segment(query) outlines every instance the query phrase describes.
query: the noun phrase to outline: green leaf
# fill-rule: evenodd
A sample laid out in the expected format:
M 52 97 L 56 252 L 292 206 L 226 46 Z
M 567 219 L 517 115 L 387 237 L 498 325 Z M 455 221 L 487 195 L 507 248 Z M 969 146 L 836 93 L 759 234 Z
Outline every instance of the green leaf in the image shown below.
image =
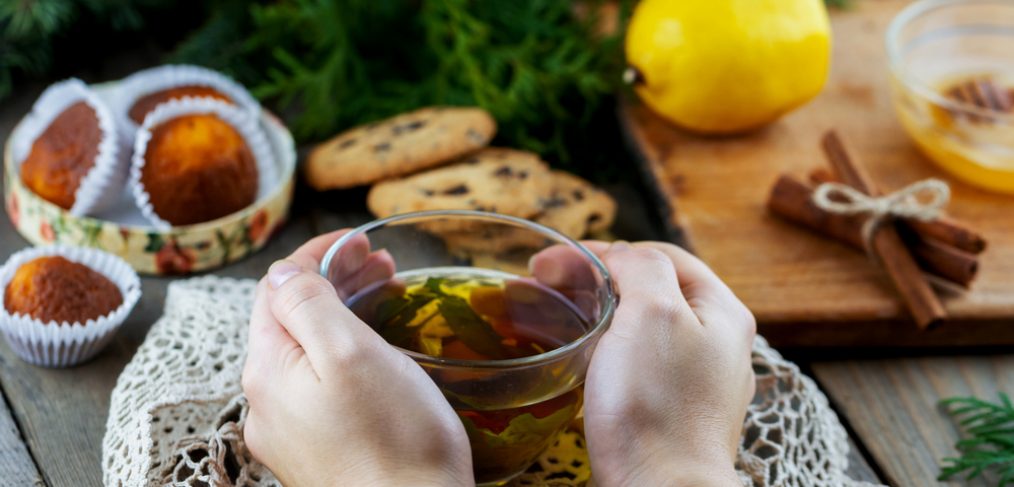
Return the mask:
M 378 306 L 378 322 L 385 327 L 408 327 L 408 325 L 417 315 L 418 311 L 435 300 L 437 296 L 425 294 L 414 294 L 407 297 L 401 297 L 383 302 Z
M 453 333 L 467 346 L 476 352 L 493 359 L 502 359 L 507 358 L 507 353 L 502 344 L 503 337 L 496 333 L 490 324 L 475 312 L 469 305 L 466 300 L 458 296 L 447 295 L 441 298 L 438 308 Z
M 423 286 L 425 289 L 437 296 L 446 296 L 446 295 L 441 286 L 447 282 L 447 278 L 429 277 L 425 282 Z

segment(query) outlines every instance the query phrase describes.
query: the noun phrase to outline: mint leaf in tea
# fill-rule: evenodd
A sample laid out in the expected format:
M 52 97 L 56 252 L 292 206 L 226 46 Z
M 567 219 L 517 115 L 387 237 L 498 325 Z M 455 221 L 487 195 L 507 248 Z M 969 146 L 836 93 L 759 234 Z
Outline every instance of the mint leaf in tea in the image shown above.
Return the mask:
M 434 268 L 399 274 L 392 280 L 366 289 L 346 300 L 346 304 L 388 342 L 401 348 L 430 356 L 468 361 L 506 360 L 534 356 L 556 349 L 580 338 L 590 327 L 588 320 L 564 295 L 531 279 L 472 268 Z M 582 388 L 564 384 L 548 400 L 543 391 L 556 389 L 535 382 L 560 380 L 551 368 L 546 374 L 510 375 L 486 371 L 472 373 L 466 370 L 444 370 L 434 378 L 450 401 L 464 424 L 472 446 L 474 469 L 478 483 L 499 482 L 518 474 L 535 460 L 574 419 L 581 405 Z M 524 392 L 510 396 L 503 394 L 505 390 L 533 391 L 526 398 Z
M 362 291 L 347 300 L 347 305 L 391 344 L 430 356 L 466 360 L 500 360 L 527 357 L 550 351 L 577 339 L 588 329 L 587 321 L 568 299 L 556 291 L 529 279 L 500 274 L 487 274 L 472 270 L 455 270 L 450 275 L 433 268 L 425 274 L 400 275 L 395 279 Z

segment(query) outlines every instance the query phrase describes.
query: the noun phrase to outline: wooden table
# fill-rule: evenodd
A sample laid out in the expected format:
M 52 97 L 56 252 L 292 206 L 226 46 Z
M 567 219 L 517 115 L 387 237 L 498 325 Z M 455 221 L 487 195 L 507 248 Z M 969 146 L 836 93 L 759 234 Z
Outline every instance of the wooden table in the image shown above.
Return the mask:
M 894 485 L 933 486 L 940 458 L 952 454 L 957 432 L 951 421 L 936 409 L 940 397 L 970 393 L 993 398 L 997 390 L 1014 391 L 1014 355 L 999 355 L 873 358 L 812 359 L 803 351 L 791 354 L 820 382 L 853 435 L 854 444 L 850 473 L 855 478 Z M 111 391 L 120 373 L 161 311 L 169 278 L 143 278 L 143 298 L 110 346 L 93 361 L 72 369 L 54 370 L 34 367 L 19 360 L 5 344 L 0 347 L 0 485 L 101 486 L 101 446 Z M 293 215 L 285 230 L 260 253 L 215 273 L 223 276 L 259 278 L 271 262 L 290 253 L 306 239 L 323 232 L 368 221 L 362 192 L 320 195 L 299 187 Z M 623 202 L 615 234 L 626 239 L 661 239 L 666 235 L 661 219 L 642 197 L 645 191 L 629 183 L 608 188 Z M 0 140 L 5 140 L 14 123 L 27 111 L 42 87 L 23 91 L 0 106 Z M 0 262 L 28 244 L 14 231 L 6 215 L 0 217 Z M 137 61 L 114 63 L 115 69 L 93 73 L 94 80 L 113 79 L 137 67 Z

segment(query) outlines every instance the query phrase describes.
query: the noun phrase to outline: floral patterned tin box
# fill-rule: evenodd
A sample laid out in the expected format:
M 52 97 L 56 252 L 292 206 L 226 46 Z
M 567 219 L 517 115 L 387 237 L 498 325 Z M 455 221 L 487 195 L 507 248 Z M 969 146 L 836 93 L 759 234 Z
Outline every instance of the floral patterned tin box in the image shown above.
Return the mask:
M 120 202 L 94 216 L 79 217 L 40 197 L 22 183 L 12 149 L 15 141 L 26 136 L 24 119 L 13 129 L 4 146 L 4 189 L 5 209 L 13 225 L 24 238 L 34 245 L 63 244 L 98 248 L 120 256 L 141 273 L 156 275 L 177 275 L 214 269 L 238 260 L 260 249 L 284 222 L 292 200 L 296 159 L 294 144 L 291 134 L 276 117 L 262 109 L 259 122 L 269 141 L 276 176 L 271 189 L 248 207 L 218 219 L 198 224 L 158 229 L 145 220 L 141 212 L 125 192 Z M 114 102 L 119 92 L 120 82 L 112 82 L 91 86 L 97 96 Z

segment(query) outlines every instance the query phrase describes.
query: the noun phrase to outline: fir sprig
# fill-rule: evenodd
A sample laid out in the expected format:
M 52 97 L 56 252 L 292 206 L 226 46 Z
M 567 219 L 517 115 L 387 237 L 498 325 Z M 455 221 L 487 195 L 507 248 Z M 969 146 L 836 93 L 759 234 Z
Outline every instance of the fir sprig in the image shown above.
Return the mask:
M 981 476 L 988 471 L 995 472 L 999 477 L 999 486 L 1014 485 L 1014 405 L 1007 394 L 1000 393 L 998 404 L 973 397 L 954 397 L 941 402 L 942 406 L 956 419 L 969 436 L 955 443 L 960 456 L 945 458 L 939 480 L 947 480 L 955 476 L 964 474 L 967 480 Z
M 317 140 L 356 125 L 428 105 L 478 105 L 490 110 L 499 123 L 499 143 L 533 150 L 554 161 L 566 164 L 576 159 L 573 149 L 587 143 L 576 135 L 588 129 L 595 114 L 619 87 L 622 68 L 620 33 L 603 37 L 594 34 L 594 18 L 575 18 L 572 2 L 553 0 L 521 0 L 509 2 L 478 2 L 470 0 L 285 0 L 236 10 L 234 0 L 221 0 L 211 11 L 236 11 L 227 18 L 214 17 L 181 47 L 177 59 L 222 69 L 248 85 L 258 97 L 283 108 L 297 137 L 305 141 Z
M 29 0 L 25 1 L 0 1 L 0 101 L 10 94 L 18 77 L 42 77 L 53 69 L 53 46 L 60 41 L 65 41 L 75 25 L 87 22 L 104 31 L 136 31 L 145 25 L 144 13 L 169 5 L 172 0 Z M 98 33 L 90 32 L 80 32 L 86 37 Z

